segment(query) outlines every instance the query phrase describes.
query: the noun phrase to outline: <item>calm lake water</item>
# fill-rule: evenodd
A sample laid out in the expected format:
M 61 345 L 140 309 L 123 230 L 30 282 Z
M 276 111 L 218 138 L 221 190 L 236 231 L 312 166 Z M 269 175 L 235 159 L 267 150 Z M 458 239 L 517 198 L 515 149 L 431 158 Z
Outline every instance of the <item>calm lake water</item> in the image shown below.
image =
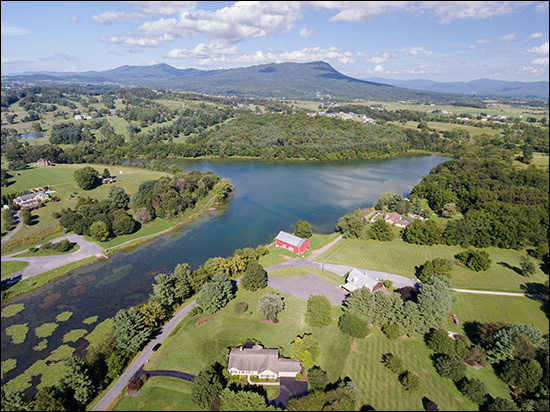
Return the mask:
M 247 160 L 210 160 L 206 161 L 166 160 L 167 165 L 175 164 L 186 170 L 212 171 L 219 176 L 231 180 L 235 188 L 230 200 L 217 210 L 210 212 L 178 230 L 138 246 L 132 251 L 115 253 L 110 259 L 82 267 L 38 289 L 12 300 L 10 304 L 23 303 L 26 308 L 15 316 L 2 319 L 2 360 L 17 358 L 17 367 L 5 375 L 2 384 L 20 374 L 37 361 L 46 358 L 63 343 L 63 335 L 74 329 L 93 330 L 94 326 L 115 314 L 118 310 L 145 302 L 152 291 L 153 278 L 159 273 L 170 273 L 178 263 L 189 263 L 194 269 L 211 257 L 232 255 L 235 249 L 270 243 L 280 230 L 292 232 L 297 220 L 307 220 L 316 233 L 333 233 L 338 218 L 360 207 L 368 207 L 376 205 L 380 192 L 394 192 L 406 197 L 417 183 L 435 166 L 450 158 L 432 155 L 383 160 L 344 162 L 270 162 Z M 32 350 L 43 338 L 38 338 L 34 332 L 35 328 L 47 322 L 55 322 L 59 325 L 52 336 L 47 337 L 48 345 L 44 351 Z M 23 343 L 12 344 L 4 329 L 15 324 L 27 324 L 29 330 Z M 77 349 L 76 354 L 83 353 L 88 343 L 82 338 L 67 344 Z M 65 311 L 74 313 L 67 321 L 56 321 L 56 316 Z M 82 322 L 91 316 L 98 316 L 97 321 L 90 325 Z

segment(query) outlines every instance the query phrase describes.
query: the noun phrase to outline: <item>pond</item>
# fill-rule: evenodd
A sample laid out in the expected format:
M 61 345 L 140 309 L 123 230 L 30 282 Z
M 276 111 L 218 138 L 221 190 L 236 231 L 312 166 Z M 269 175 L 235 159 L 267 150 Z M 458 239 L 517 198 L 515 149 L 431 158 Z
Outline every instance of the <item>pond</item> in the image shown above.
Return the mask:
M 415 185 L 435 166 L 450 158 L 432 155 L 380 160 L 340 162 L 310 162 L 298 161 L 272 162 L 252 160 L 165 160 L 168 165 L 176 164 L 185 170 L 211 171 L 224 178 L 229 178 L 235 186 L 232 196 L 222 207 L 210 212 L 180 229 L 140 245 L 129 251 L 115 253 L 110 259 L 84 266 L 36 290 L 11 300 L 9 304 L 24 303 L 25 309 L 14 316 L 2 318 L 2 360 L 17 359 L 17 366 L 5 375 L 1 385 L 22 373 L 34 363 L 49 356 L 53 350 L 62 345 L 64 335 L 75 329 L 93 330 L 94 326 L 106 319 L 115 315 L 118 310 L 146 302 L 152 290 L 153 277 L 160 273 L 170 273 L 178 263 L 189 263 L 194 269 L 211 257 L 232 255 L 235 249 L 270 243 L 280 230 L 292 232 L 297 220 L 307 220 L 316 233 L 333 233 L 339 217 L 360 207 L 369 207 L 375 205 L 381 192 L 394 192 L 406 197 Z M 32 350 L 43 340 L 34 333 L 34 329 L 46 323 L 58 323 L 54 333 L 48 337 L 46 350 Z M 5 329 L 14 324 L 27 324 L 28 332 L 23 343 L 13 344 Z M 65 344 L 77 349 L 75 354 L 83 354 L 88 342 L 83 338 Z M 56 316 L 67 311 L 73 313 L 68 320 L 56 321 Z M 83 321 L 95 316 L 97 320 L 91 324 Z

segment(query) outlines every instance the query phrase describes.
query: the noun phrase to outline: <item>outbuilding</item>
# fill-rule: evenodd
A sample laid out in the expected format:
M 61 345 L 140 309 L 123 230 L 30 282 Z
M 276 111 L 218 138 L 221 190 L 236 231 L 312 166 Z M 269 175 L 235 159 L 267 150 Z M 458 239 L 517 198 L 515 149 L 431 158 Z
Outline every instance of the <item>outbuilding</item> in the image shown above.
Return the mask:
M 308 250 L 309 246 L 309 241 L 283 231 L 280 231 L 276 238 L 276 248 L 282 247 L 293 252 L 297 254 L 301 254 Z

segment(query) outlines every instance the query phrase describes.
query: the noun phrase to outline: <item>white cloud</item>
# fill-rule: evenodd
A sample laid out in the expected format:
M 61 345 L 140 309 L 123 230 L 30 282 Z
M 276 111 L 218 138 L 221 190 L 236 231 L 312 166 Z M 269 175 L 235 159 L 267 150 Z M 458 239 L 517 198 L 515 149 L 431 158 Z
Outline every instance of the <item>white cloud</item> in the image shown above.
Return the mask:
M 170 51 L 166 56 L 172 58 L 189 59 L 197 59 L 218 58 L 222 56 L 232 55 L 237 54 L 237 48 L 233 47 L 227 48 L 224 43 L 214 42 L 207 45 L 203 43 L 198 44 L 195 48 L 191 50 L 185 49 L 174 49 Z
M 390 56 L 388 53 L 385 53 L 381 54 L 377 52 L 371 58 L 366 61 L 366 63 L 371 64 L 380 64 L 386 61 Z
M 516 39 L 516 34 L 511 33 L 506 35 L 505 35 L 499 38 L 499 40 L 506 41 L 510 41 Z
M 74 14 L 71 18 L 71 22 L 76 23 L 80 21 L 80 18 L 78 14 Z
M 477 48 L 478 47 L 474 45 L 470 45 L 469 48 L 472 50 L 476 50 Z
M 426 50 L 421 47 L 413 47 L 415 48 L 410 48 L 409 53 L 410 55 L 415 56 L 420 55 L 429 56 L 433 56 L 434 54 L 433 52 Z
M 476 43 L 481 44 L 488 43 L 492 41 L 493 40 L 487 39 L 483 39 L 481 38 L 477 40 Z
M 547 42 L 537 47 L 533 47 L 533 48 L 527 50 L 527 52 L 541 55 L 542 56 L 548 56 L 549 54 L 549 42 Z
M 125 1 L 125 3 L 131 4 L 135 5 L 136 9 L 144 13 L 149 14 L 164 15 L 169 16 L 180 13 L 185 13 L 195 9 L 197 1 Z
M 313 35 L 313 30 L 308 30 L 305 28 L 304 28 L 300 30 L 299 35 L 302 37 L 309 37 L 312 33 Z
M 538 75 L 547 74 L 547 70 L 541 67 L 525 66 L 523 66 L 519 71 L 520 74 L 525 74 L 525 73 L 529 74 Z
M 143 19 L 145 17 L 142 13 L 136 12 L 130 13 L 109 11 L 103 13 L 99 15 L 93 15 L 92 18 L 93 21 L 100 24 L 114 24 L 121 23 L 136 22 Z
M 540 2 L 535 8 L 535 12 L 540 13 L 548 13 L 549 7 L 549 5 L 547 1 L 542 1 L 544 2 Z
M 458 19 L 488 19 L 494 16 L 514 13 L 519 11 L 530 2 L 512 1 L 338 1 L 313 1 L 308 3 L 314 7 L 338 12 L 335 16 L 331 17 L 329 21 L 364 21 L 378 15 L 403 11 L 414 14 L 426 13 L 435 16 L 441 24 L 447 24 Z
M 536 32 L 538 33 L 533 33 L 527 37 L 530 39 L 533 39 L 542 37 L 543 35 L 543 33 L 541 32 Z
M 1 35 L 4 36 L 18 36 L 22 35 L 31 34 L 31 33 L 28 29 L 8 25 L 1 23 Z
M 531 64 L 544 65 L 549 65 L 549 58 L 547 57 L 543 57 L 545 58 L 538 58 L 531 61 Z
M 383 66 L 379 64 L 380 65 L 378 65 L 373 68 L 373 72 L 377 73 L 381 73 L 385 72 L 385 70 Z

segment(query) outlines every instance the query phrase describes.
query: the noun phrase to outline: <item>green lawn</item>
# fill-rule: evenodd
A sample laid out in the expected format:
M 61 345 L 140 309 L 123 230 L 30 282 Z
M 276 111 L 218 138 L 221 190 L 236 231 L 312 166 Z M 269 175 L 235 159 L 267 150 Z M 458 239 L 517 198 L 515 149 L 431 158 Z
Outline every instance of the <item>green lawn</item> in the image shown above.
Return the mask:
M 18 261 L 2 261 L 1 264 L 1 278 L 2 280 L 7 277 L 21 270 L 22 270 L 30 264 L 28 262 Z
M 377 327 L 370 327 L 374 331 L 367 339 L 353 339 L 341 333 L 337 326 L 337 320 L 341 313 L 341 307 L 333 306 L 333 322 L 329 327 L 315 328 L 301 322 L 307 305 L 306 301 L 284 295 L 285 308 L 279 315 L 280 322 L 276 324 L 259 323 L 260 315 L 256 310 L 257 300 L 271 288 L 254 292 L 239 290 L 235 299 L 215 315 L 201 314 L 192 319 L 186 318 L 167 339 L 160 350 L 151 357 L 148 369 L 172 369 L 197 374 L 202 368 L 227 354 L 230 348 L 243 343 L 249 338 L 259 339 L 266 347 L 281 349 L 283 356 L 288 356 L 290 344 L 296 336 L 310 332 L 320 344 L 321 354 L 316 363 L 327 371 L 331 381 L 349 376 L 359 389 L 358 408 L 370 406 L 377 410 L 422 410 L 422 400 L 424 396 L 436 402 L 441 410 L 478 410 L 477 406 L 466 399 L 449 379 L 443 378 L 436 373 L 430 358 L 431 352 L 426 347 L 422 338 L 403 338 L 393 341 L 386 338 Z M 134 399 L 121 397 L 112 410 L 146 410 L 155 401 L 155 410 L 192 410 L 194 406 L 190 401 L 188 393 L 173 381 L 176 386 L 172 389 L 162 386 L 144 397 L 140 404 L 140 396 Z M 404 390 L 397 377 L 381 364 L 382 355 L 389 352 L 395 353 L 403 359 L 406 368 L 420 377 L 421 387 L 418 392 L 410 393 Z M 490 369 L 475 370 L 469 367 L 468 374 L 485 382 L 492 396 L 509 398 L 509 391 Z M 247 313 L 237 314 L 233 310 L 237 301 L 247 302 L 249 306 Z M 212 321 L 195 326 L 196 321 L 202 316 L 212 317 Z M 145 384 L 145 388 L 159 377 Z M 180 400 L 178 406 L 174 403 L 176 398 Z
M 402 241 L 382 242 L 372 240 L 350 239 L 343 239 L 315 260 L 322 262 L 347 265 L 401 275 L 406 277 L 413 278 L 415 273 L 415 266 L 419 266 L 428 260 L 438 257 L 447 259 L 454 262 L 454 255 L 465 249 L 459 247 L 442 245 L 428 246 L 413 245 Z M 549 278 L 538 268 L 534 277 L 526 278 L 518 274 L 520 258 L 525 253 L 506 249 L 489 248 L 484 249 L 489 253 L 492 263 L 488 271 L 478 272 L 454 264 L 451 272 L 454 288 L 466 289 L 521 293 L 528 283 L 543 283 Z
M 545 314 L 541 309 L 542 302 L 538 299 L 523 297 L 469 294 L 471 293 L 454 293 L 452 312 L 456 314 L 460 321 L 458 329 L 450 319 L 447 326 L 448 330 L 462 332 L 465 323 L 477 322 L 482 323 L 497 321 L 516 325 L 523 324 L 532 324 L 538 328 L 544 333 L 549 333 L 549 327 L 548 319 Z

